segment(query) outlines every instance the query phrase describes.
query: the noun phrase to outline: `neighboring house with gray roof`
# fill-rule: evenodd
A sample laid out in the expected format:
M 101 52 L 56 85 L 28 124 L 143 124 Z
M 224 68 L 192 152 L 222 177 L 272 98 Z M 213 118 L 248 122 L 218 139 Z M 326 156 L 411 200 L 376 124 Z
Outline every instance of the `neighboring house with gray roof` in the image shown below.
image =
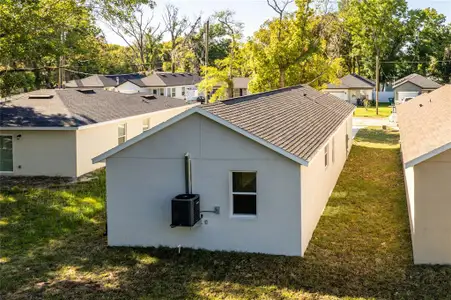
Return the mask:
M 117 86 L 129 80 L 138 80 L 146 76 L 138 73 L 132 73 L 130 74 L 124 74 L 102 75 L 94 75 L 80 79 L 71 80 L 64 84 L 66 88 L 99 88 L 112 89 Z
M 441 85 L 434 81 L 428 78 L 418 74 L 413 73 L 396 81 L 393 86 L 394 91 L 395 101 L 398 102 L 402 101 L 406 97 L 412 98 L 424 93 L 428 93 L 436 89 L 441 87 Z
M 308 86 L 295 86 L 272 91 L 240 97 L 192 108 L 118 146 L 95 158 L 94 163 L 106 161 L 107 185 L 108 245 L 113 246 L 158 246 L 202 248 L 213 250 L 239 251 L 302 256 L 348 156 L 351 145 L 353 105 L 328 94 L 324 94 Z M 182 192 L 190 194 L 184 198 L 196 198 L 192 194 L 199 194 L 199 200 L 184 201 L 198 206 L 187 213 L 171 206 L 171 199 Z M 199 210 L 204 216 L 196 223 L 200 215 Z
M 0 174 L 27 176 L 52 176 L 77 177 L 104 165 L 91 163 L 91 158 L 103 152 L 180 113 L 193 106 L 185 105 L 185 101 L 168 97 L 139 94 L 132 95 L 122 94 L 102 89 L 63 89 L 61 90 L 41 90 L 14 96 L 6 102 L 0 102 Z
M 451 209 L 451 85 L 446 85 L 429 93 L 420 95 L 408 102 L 398 106 L 398 121 L 404 171 L 406 193 L 410 220 L 414 263 L 419 264 L 451 264 L 451 219 L 450 215 Z
M 125 82 L 116 87 L 115 91 L 122 93 L 136 93 L 138 92 L 171 97 L 181 99 L 187 99 L 198 95 L 197 88 L 197 84 L 203 79 L 199 76 L 191 73 L 179 73 L 158 72 L 140 79 L 132 79 Z
M 339 84 L 328 84 L 326 89 L 324 91 L 341 99 L 353 104 L 357 104 L 357 99 L 364 99 L 373 100 L 373 91 L 375 88 L 375 83 L 372 81 L 364 77 L 357 74 L 349 74 L 339 79 Z

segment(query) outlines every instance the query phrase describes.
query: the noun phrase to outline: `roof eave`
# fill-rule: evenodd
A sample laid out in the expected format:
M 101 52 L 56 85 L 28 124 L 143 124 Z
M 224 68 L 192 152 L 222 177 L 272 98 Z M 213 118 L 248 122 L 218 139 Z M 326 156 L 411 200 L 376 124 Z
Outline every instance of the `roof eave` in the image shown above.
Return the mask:
M 404 163 L 405 168 L 409 168 L 414 166 L 429 159 L 446 151 L 451 149 L 451 142 L 448 143 L 437 148 L 431 151 L 420 156 L 410 160 Z
M 162 130 L 195 113 L 197 113 L 226 127 L 272 150 L 297 163 L 304 166 L 308 166 L 309 162 L 284 150 L 283 149 L 272 144 L 267 141 L 249 133 L 245 130 L 199 107 L 194 107 L 170 119 L 135 137 L 120 145 L 119 145 L 92 159 L 92 163 L 97 163 L 105 160 L 109 157 L 142 140 Z
M 68 127 L 70 126 L 64 126 L 58 127 L 54 126 L 44 127 L 46 126 L 35 127 L 29 126 L 31 127 L 23 126 L 19 126 L 17 127 L 0 127 L 0 131 L 71 131 L 78 130 L 79 126 Z

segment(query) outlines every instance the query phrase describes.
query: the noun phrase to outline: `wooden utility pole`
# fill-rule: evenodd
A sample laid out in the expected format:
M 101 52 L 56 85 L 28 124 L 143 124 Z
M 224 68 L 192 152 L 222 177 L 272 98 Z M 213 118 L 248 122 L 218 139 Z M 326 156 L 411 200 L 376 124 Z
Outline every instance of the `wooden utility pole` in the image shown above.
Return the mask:
M 207 69 L 208 65 L 208 59 L 209 53 L 208 55 L 209 45 L 209 19 L 207 19 L 207 21 L 205 25 L 205 74 L 204 74 L 206 82 L 208 82 L 207 73 L 208 73 Z M 205 102 L 206 103 L 210 102 L 209 101 L 208 96 L 208 92 L 206 89 Z
M 379 49 L 377 49 L 376 58 L 376 83 L 375 98 L 376 108 L 376 115 L 378 115 L 379 93 L 379 85 L 380 87 L 379 72 L 380 67 L 379 64 Z
M 58 87 L 60 90 L 61 86 L 61 64 L 62 60 L 60 56 L 58 59 Z

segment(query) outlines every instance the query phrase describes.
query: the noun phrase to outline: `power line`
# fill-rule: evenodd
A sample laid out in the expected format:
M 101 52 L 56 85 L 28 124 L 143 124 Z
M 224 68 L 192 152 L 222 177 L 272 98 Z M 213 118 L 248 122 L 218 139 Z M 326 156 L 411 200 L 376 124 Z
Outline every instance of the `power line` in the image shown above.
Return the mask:
M 380 63 L 401 63 L 399 64 L 406 63 L 416 64 L 419 63 L 432 63 L 432 61 L 380 61 Z M 437 63 L 451 63 L 451 60 L 441 60 L 439 61 L 434 61 Z

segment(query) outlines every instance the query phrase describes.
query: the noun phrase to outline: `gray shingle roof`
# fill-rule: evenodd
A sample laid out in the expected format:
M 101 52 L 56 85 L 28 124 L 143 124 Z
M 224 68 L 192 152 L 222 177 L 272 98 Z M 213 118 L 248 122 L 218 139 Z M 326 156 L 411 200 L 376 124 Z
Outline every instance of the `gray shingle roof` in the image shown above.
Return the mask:
M 375 83 L 372 81 L 364 77 L 357 74 L 349 74 L 339 79 L 341 83 L 337 85 L 333 84 L 328 84 L 327 87 L 329 89 L 345 89 L 356 88 L 371 89 L 375 87 Z
M 155 73 L 151 75 L 141 79 L 133 79 L 129 81 L 141 87 L 151 87 L 172 86 L 194 85 L 198 83 L 203 79 L 201 77 L 195 74 L 189 73 L 172 73 L 158 72 L 160 73 Z
M 401 142 L 403 159 L 404 163 L 408 163 L 445 145 L 451 142 L 451 85 L 446 85 L 429 93 L 425 93 L 416 97 L 408 102 L 397 106 L 398 116 L 398 122 L 400 130 Z
M 81 79 L 71 80 L 64 85 L 68 88 L 94 88 L 113 87 L 117 85 L 116 80 L 107 77 L 102 75 L 94 75 Z
M 11 102 L 1 104 L 0 117 L 0 127 L 75 127 L 123 118 L 157 111 L 186 105 L 184 100 L 160 96 L 150 100 L 143 98 L 144 94 L 126 94 L 98 89 L 92 90 L 96 93 L 88 94 L 83 93 L 76 89 L 66 89 L 62 90 L 41 90 L 19 95 L 15 97 Z M 35 95 L 38 94 L 48 94 L 54 97 L 47 99 L 30 99 L 28 95 Z
M 322 145 L 327 141 L 330 136 L 354 110 L 354 106 L 334 96 L 322 93 L 308 86 L 296 86 L 263 93 L 241 97 L 205 105 L 201 108 L 282 149 L 307 161 L 311 159 Z
M 124 74 L 102 75 L 93 75 L 85 78 L 68 81 L 65 85 L 66 88 L 94 88 L 113 87 L 117 86 L 119 81 L 119 84 L 121 84 L 128 80 L 138 80 L 146 76 L 137 73 L 130 74 Z
M 425 77 L 421 75 L 414 73 L 413 73 L 396 81 L 394 85 L 393 84 L 393 88 L 396 88 L 407 82 L 410 82 L 424 89 L 436 89 L 441 87 L 441 85 L 432 80 Z

